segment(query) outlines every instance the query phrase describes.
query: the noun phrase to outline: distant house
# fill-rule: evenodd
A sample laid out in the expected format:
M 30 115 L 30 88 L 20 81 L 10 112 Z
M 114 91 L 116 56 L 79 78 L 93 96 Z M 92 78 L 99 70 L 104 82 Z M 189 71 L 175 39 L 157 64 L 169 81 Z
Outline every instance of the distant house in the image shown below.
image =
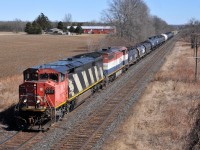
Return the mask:
M 111 26 L 81 26 L 83 30 L 83 33 L 86 34 L 108 34 L 115 33 L 116 32 L 115 27 Z M 69 29 L 70 27 L 71 26 L 66 27 Z M 77 26 L 74 26 L 75 29 Z
M 51 34 L 63 35 L 64 34 L 63 30 L 56 28 L 51 28 L 53 29 L 49 29 L 48 33 Z

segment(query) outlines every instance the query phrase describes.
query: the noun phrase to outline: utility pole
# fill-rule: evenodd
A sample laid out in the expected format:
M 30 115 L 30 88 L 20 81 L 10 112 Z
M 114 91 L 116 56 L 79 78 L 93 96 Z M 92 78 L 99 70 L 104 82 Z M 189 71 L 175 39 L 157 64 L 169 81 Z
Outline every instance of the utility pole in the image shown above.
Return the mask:
M 191 44 L 194 49 L 194 53 L 195 57 L 194 55 L 195 61 L 195 82 L 197 82 L 198 72 L 198 46 L 199 46 L 198 42 L 199 42 L 198 38 L 200 35 L 196 34 L 195 33 L 192 37 L 192 41 L 191 39 L 192 43 Z
M 195 40 L 195 44 L 194 49 L 195 47 L 195 58 L 196 56 L 195 63 L 195 80 L 197 83 L 197 79 L 198 67 L 198 37 L 196 36 Z

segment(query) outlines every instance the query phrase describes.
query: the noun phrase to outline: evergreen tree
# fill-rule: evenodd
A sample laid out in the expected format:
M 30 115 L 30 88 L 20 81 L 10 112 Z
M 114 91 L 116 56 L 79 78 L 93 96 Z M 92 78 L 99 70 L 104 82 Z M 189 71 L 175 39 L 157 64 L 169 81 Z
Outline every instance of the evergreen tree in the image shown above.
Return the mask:
M 51 25 L 49 20 L 48 17 L 46 17 L 42 12 L 37 18 L 36 20 L 31 23 L 29 22 L 26 24 L 25 31 L 26 32 L 29 34 L 41 34 L 42 32 L 42 30 L 48 30 L 46 29 L 50 28 Z
M 84 33 L 83 32 L 83 30 L 81 26 L 80 25 L 80 24 L 76 27 L 75 32 L 75 33 L 80 34 Z
M 29 21 L 26 25 L 25 32 L 27 32 L 29 34 L 41 34 L 42 32 L 42 28 L 38 25 L 36 21 L 34 21 L 33 20 L 32 25 Z
M 72 25 L 69 29 L 69 32 L 74 33 L 75 31 L 74 25 L 73 27 Z
M 41 34 L 42 33 L 42 29 L 40 25 L 35 21 L 33 21 L 32 26 L 32 33 L 30 34 Z
M 62 21 L 58 22 L 57 28 L 63 30 L 64 26 Z
M 37 18 L 35 21 L 37 22 L 37 23 L 42 29 L 43 30 L 45 31 L 51 27 L 51 24 L 47 16 L 45 16 L 42 12 Z
M 31 22 L 27 22 L 27 23 L 24 30 L 26 33 L 29 33 L 30 29 L 32 25 L 31 26 Z

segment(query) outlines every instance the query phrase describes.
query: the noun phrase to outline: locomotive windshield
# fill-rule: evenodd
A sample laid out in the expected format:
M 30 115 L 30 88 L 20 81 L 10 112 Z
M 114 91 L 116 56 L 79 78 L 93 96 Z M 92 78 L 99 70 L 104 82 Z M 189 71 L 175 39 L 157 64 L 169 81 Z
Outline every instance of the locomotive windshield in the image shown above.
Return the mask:
M 36 73 L 25 73 L 24 76 L 24 80 L 29 81 L 37 81 L 38 79 L 38 74 Z
M 55 81 L 53 82 L 58 82 L 58 74 L 52 73 L 49 74 L 45 73 L 44 74 L 40 74 L 40 80 L 48 80 L 49 79 Z
M 48 80 L 48 74 L 44 73 L 46 74 L 40 74 L 40 80 Z

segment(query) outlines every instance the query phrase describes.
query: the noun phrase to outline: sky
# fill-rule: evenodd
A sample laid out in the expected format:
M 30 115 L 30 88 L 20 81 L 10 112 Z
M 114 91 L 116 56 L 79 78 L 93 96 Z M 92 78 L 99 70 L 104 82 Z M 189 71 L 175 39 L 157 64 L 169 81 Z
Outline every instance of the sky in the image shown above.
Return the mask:
M 113 0 L 2 0 L 0 3 L 0 21 L 10 21 L 18 19 L 25 21 L 33 21 L 40 13 L 44 13 L 51 21 L 63 21 L 65 14 L 71 14 L 73 21 L 83 22 L 88 21 L 101 21 L 101 14 L 104 10 L 108 8 L 108 3 Z M 169 24 L 178 25 L 187 23 L 191 18 L 195 18 L 200 20 L 200 0 L 191 0 L 193 1 L 187 0 L 144 0 L 149 8 L 151 15 L 155 15 L 163 19 Z

